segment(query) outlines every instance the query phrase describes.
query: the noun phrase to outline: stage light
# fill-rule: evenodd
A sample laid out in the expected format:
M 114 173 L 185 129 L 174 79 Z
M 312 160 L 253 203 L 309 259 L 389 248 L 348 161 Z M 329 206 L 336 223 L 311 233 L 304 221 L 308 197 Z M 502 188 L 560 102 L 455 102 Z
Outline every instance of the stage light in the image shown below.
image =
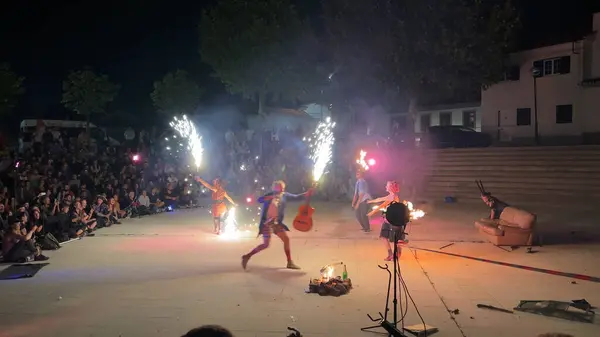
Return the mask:
M 368 160 L 367 164 L 370 166 L 374 166 L 376 164 L 376 160 L 372 158 Z
M 132 160 L 135 162 L 138 162 L 141 158 L 139 154 L 135 154 L 132 156 Z
M 246 201 L 247 203 L 251 203 L 252 202 L 252 198 L 248 197 L 247 196 Z

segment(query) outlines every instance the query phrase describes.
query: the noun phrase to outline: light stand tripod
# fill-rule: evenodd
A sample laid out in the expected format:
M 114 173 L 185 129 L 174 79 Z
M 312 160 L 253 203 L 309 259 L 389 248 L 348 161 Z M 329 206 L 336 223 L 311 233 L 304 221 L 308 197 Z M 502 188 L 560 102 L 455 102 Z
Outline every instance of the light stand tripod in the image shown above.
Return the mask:
M 393 318 L 392 322 L 388 321 L 388 314 L 390 310 L 389 306 L 390 292 L 392 281 L 392 275 L 387 264 L 384 266 L 378 265 L 379 268 L 387 271 L 388 275 L 388 283 L 386 299 L 386 304 L 383 315 L 380 311 L 379 313 L 379 318 L 374 318 L 368 314 L 367 315 L 372 322 L 380 322 L 376 325 L 361 328 L 362 331 L 377 333 L 387 335 L 391 337 L 406 337 L 397 327 L 398 323 L 401 322 L 404 317 L 398 318 L 398 295 L 399 291 L 398 286 L 398 248 L 399 234 L 404 234 L 404 225 L 402 228 L 397 230 L 393 230 L 393 242 L 394 246 L 393 251 L 393 301 L 392 299 Z M 372 331 L 372 329 L 382 328 L 386 330 L 386 332 Z
M 377 325 L 361 328 L 361 331 L 372 332 L 387 335 L 391 337 L 407 337 L 403 334 L 404 328 L 404 323 L 398 330 L 398 323 L 403 322 L 407 311 L 402 310 L 402 303 L 400 303 L 402 317 L 398 318 L 398 295 L 400 292 L 400 301 L 402 301 L 402 294 L 398 284 L 399 283 L 406 296 L 406 304 L 411 301 L 423 325 L 425 336 L 427 336 L 426 326 L 412 297 L 409 292 L 400 272 L 398 250 L 398 242 L 406 235 L 405 230 L 406 226 L 410 221 L 410 212 L 408 208 L 404 203 L 392 202 L 387 208 L 385 212 L 385 219 L 390 226 L 391 235 L 394 246 L 393 249 L 393 313 L 393 321 L 388 321 L 390 290 L 392 282 L 390 270 L 388 265 L 378 267 L 387 271 L 389 276 L 388 279 L 388 290 L 386 298 L 386 306 L 383 315 L 380 311 L 378 320 L 368 315 L 372 322 L 378 322 Z M 382 328 L 387 332 L 371 331 L 377 328 Z

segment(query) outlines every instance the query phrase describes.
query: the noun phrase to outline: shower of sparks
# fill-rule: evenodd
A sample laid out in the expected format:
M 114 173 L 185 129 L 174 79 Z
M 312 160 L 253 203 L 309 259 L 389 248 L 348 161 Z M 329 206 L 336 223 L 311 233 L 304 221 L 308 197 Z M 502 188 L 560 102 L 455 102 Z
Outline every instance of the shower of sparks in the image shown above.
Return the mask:
M 369 166 L 365 160 L 365 159 L 367 152 L 361 149 L 359 154 L 359 158 L 356 161 L 356 163 L 362 167 L 362 169 L 366 171 L 369 170 Z
M 222 232 L 219 237 L 226 240 L 234 240 L 240 238 L 240 233 L 237 228 L 236 211 L 235 207 L 233 207 L 228 210 L 225 220 L 224 218 L 224 227 Z
M 181 137 L 187 140 L 187 148 L 190 152 L 194 160 L 194 163 L 197 169 L 199 168 L 202 162 L 203 149 L 202 144 L 202 137 L 199 135 L 193 122 L 188 119 L 186 115 L 183 115 L 182 119 L 174 118 L 170 125 Z M 181 143 L 178 145 L 183 146 L 183 144 Z M 176 139 L 176 136 L 172 137 Z
M 311 138 L 308 139 L 311 156 L 310 157 L 313 162 L 313 178 L 314 182 L 318 182 L 324 173 L 327 166 L 331 161 L 332 155 L 332 149 L 335 139 L 333 132 L 333 128 L 335 127 L 335 123 L 328 117 L 326 120 L 319 123 Z

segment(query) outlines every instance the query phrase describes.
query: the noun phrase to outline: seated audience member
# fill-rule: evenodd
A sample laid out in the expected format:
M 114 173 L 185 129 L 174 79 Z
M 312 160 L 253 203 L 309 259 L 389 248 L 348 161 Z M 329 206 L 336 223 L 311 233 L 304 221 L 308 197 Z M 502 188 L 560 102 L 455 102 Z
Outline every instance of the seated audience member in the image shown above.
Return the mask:
M 60 248 L 60 242 L 54 235 L 56 223 L 49 224 L 46 219 L 41 210 L 35 205 L 32 209 L 32 217 L 29 223 L 29 227 L 37 226 L 38 230 L 34 235 L 36 245 L 40 246 L 44 250 L 55 250 Z
M 13 217 L 10 221 L 10 226 L 3 239 L 2 249 L 5 262 L 12 262 L 21 263 L 29 261 L 33 259 L 37 261 L 45 261 L 49 258 L 43 255 L 35 245 L 33 238 L 34 235 L 37 230 L 37 227 L 32 227 L 30 231 L 27 231 L 24 235 L 21 226 L 22 220 Z
M 116 202 L 114 198 L 110 198 L 108 202 L 109 218 L 110 222 L 114 224 L 121 224 L 120 220 L 119 222 L 120 217 L 119 210 L 119 204 L 120 203 Z
M 118 194 L 113 195 L 114 205 L 113 207 L 115 212 L 116 212 L 118 220 L 119 219 L 126 218 L 126 211 L 124 210 L 122 210 L 120 199 Z
M 191 330 L 181 337 L 233 337 L 233 334 L 228 330 L 221 326 L 215 325 L 205 325 Z
M 98 228 L 109 227 L 113 224 L 110 220 L 110 216 L 108 206 L 106 203 L 106 198 L 100 194 L 97 199 L 96 203 L 93 208 L 94 209 L 94 213 L 96 217 L 97 225 Z
M 67 203 L 60 206 L 60 213 L 57 214 L 57 221 L 55 229 L 53 233 L 56 238 L 61 242 L 68 241 L 69 239 L 69 233 L 71 226 L 71 222 L 70 207 Z
M 82 216 L 80 212 L 81 207 L 80 202 L 76 202 L 74 208 L 72 209 L 70 214 L 71 222 L 69 230 L 69 238 L 80 238 L 84 236 L 91 231 L 89 228 L 84 222 Z
M 164 207 L 164 203 L 160 198 L 157 188 L 153 188 L 149 197 L 150 203 L 150 208 L 151 212 L 157 212 L 163 208 Z
M 139 204 L 138 208 L 140 215 L 146 215 L 150 213 L 150 200 L 145 190 L 142 190 L 141 194 L 138 198 L 138 202 Z
M 163 198 L 165 202 L 166 207 L 173 209 L 177 208 L 178 202 L 178 196 L 172 185 L 173 184 L 169 184 L 164 194 Z
M 125 210 L 128 217 L 135 217 L 139 216 L 138 206 L 139 204 L 135 196 L 135 192 L 132 191 L 127 194 L 126 198 L 122 201 L 122 209 L 124 209 Z
M 87 228 L 88 233 L 94 230 L 96 226 L 96 219 L 91 218 L 91 216 L 85 212 L 85 209 L 83 205 L 83 202 L 76 202 L 75 205 L 75 209 L 80 219 L 81 223 L 85 225 Z

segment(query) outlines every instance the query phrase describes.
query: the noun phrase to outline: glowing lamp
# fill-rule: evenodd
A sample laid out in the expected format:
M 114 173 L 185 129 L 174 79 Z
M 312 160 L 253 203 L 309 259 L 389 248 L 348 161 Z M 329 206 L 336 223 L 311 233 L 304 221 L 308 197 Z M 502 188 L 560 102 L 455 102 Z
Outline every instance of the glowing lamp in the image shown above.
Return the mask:
M 135 162 L 138 162 L 140 160 L 140 156 L 139 154 L 135 154 L 132 156 L 132 160 Z
M 369 166 L 374 166 L 376 164 L 376 160 L 372 158 L 367 161 L 369 162 L 367 162 Z
M 247 203 L 251 203 L 252 202 L 252 198 L 248 197 L 247 196 L 246 201 Z

